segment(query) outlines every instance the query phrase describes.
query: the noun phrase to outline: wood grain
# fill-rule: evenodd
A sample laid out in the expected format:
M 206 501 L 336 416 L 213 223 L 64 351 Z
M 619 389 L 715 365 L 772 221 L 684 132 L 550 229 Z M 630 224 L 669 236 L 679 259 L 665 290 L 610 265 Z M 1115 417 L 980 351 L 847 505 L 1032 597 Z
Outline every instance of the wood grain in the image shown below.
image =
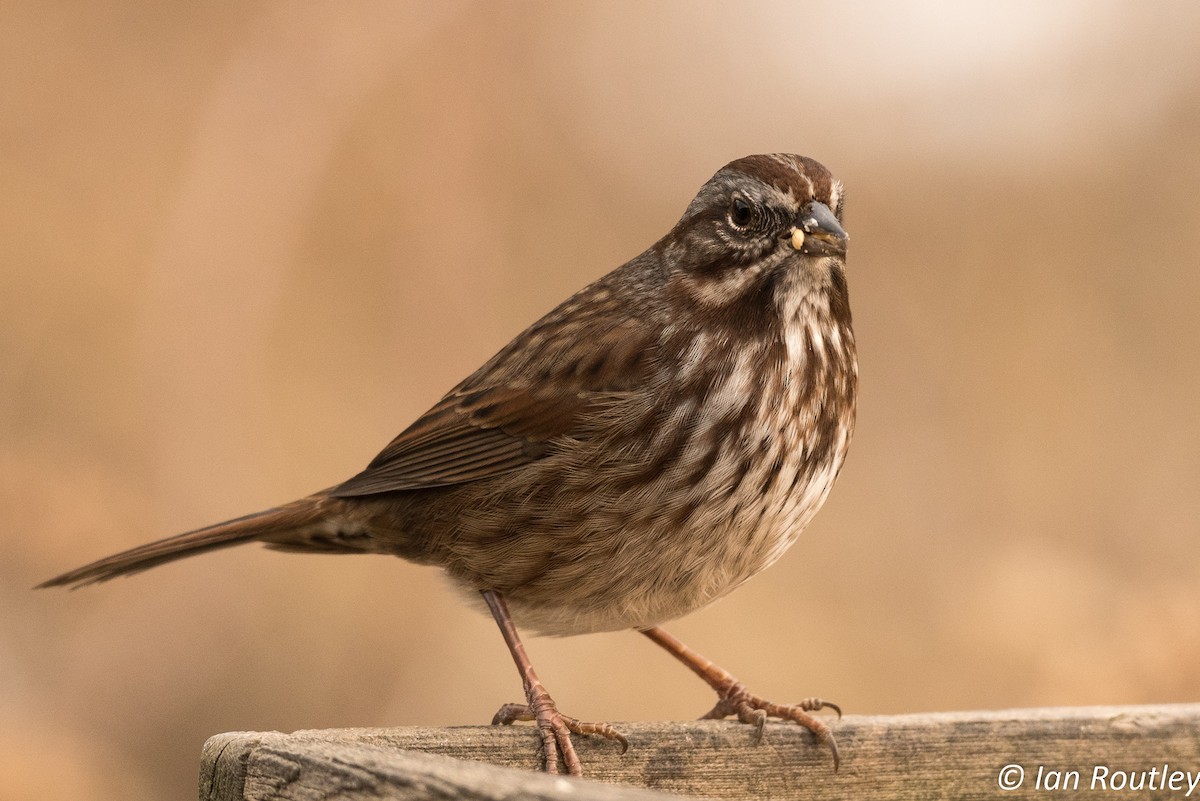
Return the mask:
M 1097 766 L 1107 769 L 1110 783 L 1118 771 L 1153 772 L 1161 788 L 1163 771 L 1200 772 L 1200 704 L 1154 706 L 1057 708 L 881 716 L 850 716 L 833 724 L 842 752 L 842 769 L 835 774 L 827 751 L 817 746 L 808 732 L 792 725 L 768 724 L 762 741 L 756 743 L 753 728 L 729 721 L 628 723 L 617 726 L 630 739 L 630 751 L 622 756 L 614 743 L 596 738 L 576 738 L 589 783 L 538 774 L 537 736 L 528 726 L 313 730 L 293 733 L 231 733 L 214 736 L 205 745 L 201 770 L 201 800 L 226 801 L 256 799 L 370 798 L 374 799 L 517 798 L 629 799 L 661 797 L 645 789 L 690 796 L 731 799 L 929 799 L 995 796 L 1001 769 L 1018 764 L 1025 774 L 1020 788 L 1002 793 L 1005 798 L 1042 797 L 1053 780 L 1061 791 L 1075 781 L 1080 791 L 1107 789 L 1091 785 Z M 1185 798 L 1186 779 L 1182 791 L 1144 789 L 1138 798 Z

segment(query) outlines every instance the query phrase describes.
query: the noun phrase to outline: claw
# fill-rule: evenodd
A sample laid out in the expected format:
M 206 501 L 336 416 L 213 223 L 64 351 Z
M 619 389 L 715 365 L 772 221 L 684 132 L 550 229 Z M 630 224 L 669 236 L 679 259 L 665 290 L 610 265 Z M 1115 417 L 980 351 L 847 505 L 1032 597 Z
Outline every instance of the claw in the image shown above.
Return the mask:
M 807 729 L 831 751 L 835 773 L 840 765 L 840 755 L 833 735 L 827 723 L 807 713 L 828 709 L 834 710 L 841 719 L 841 710 L 837 705 L 812 696 L 792 705 L 778 705 L 752 694 L 732 675 L 691 649 L 657 625 L 639 631 L 681 661 L 713 688 L 719 697 L 717 703 L 701 719 L 721 719 L 734 714 L 740 721 L 756 726 L 755 743 L 760 742 L 764 735 L 766 718 L 773 717 L 793 721 Z
M 491 725 L 510 725 L 515 722 L 520 721 L 530 721 L 534 720 L 534 716 L 529 710 L 528 705 L 510 703 L 506 703 L 498 710 L 491 721 Z
M 831 732 L 827 730 L 824 735 L 818 738 L 822 744 L 829 748 L 833 759 L 833 769 L 835 773 L 838 772 L 840 765 L 840 756 L 838 747 L 836 741 Z
M 527 704 L 504 704 L 493 717 L 492 725 L 507 725 L 517 721 L 534 721 L 542 741 L 543 769 L 548 773 L 557 774 L 560 754 L 569 774 L 576 776 L 582 776 L 581 764 L 572 742 L 570 734 L 588 735 L 595 734 L 620 742 L 623 755 L 628 749 L 628 740 L 607 723 L 585 723 L 562 714 L 549 694 L 538 678 L 521 642 L 503 597 L 493 590 L 483 590 L 481 593 L 499 627 L 522 678 L 526 696 Z
M 556 773 L 559 753 L 571 775 L 581 775 L 581 766 L 570 737 L 571 733 L 583 736 L 596 735 L 616 741 L 621 745 L 621 755 L 625 754 L 629 747 L 628 739 L 608 723 L 583 722 L 559 712 L 547 695 L 537 706 L 539 711 L 534 712 L 529 704 L 508 703 L 501 706 L 493 718 L 492 725 L 509 725 L 518 721 L 536 721 L 543 741 L 543 769 L 548 773 Z
M 831 750 L 835 773 L 840 765 L 840 758 L 836 742 L 828 726 L 808 713 L 828 709 L 835 711 L 840 720 L 842 713 L 839 706 L 816 697 L 806 698 L 795 704 L 789 705 L 774 704 L 748 692 L 742 683 L 732 681 L 718 689 L 718 702 L 700 719 L 722 719 L 734 715 L 741 722 L 755 727 L 753 738 L 756 745 L 762 742 L 765 734 L 765 723 L 772 717 L 795 722 L 811 731 L 817 739 Z
M 828 725 L 809 713 L 831 708 L 841 716 L 841 711 L 836 705 L 815 697 L 802 700 L 798 704 L 790 705 L 775 704 L 751 693 L 739 682 L 733 681 L 718 690 L 721 699 L 713 711 L 729 710 L 729 714 L 735 714 L 741 722 L 756 726 L 755 743 L 761 742 L 764 734 L 766 720 L 770 717 L 792 721 L 806 728 L 831 752 L 835 773 L 840 767 L 840 756 L 836 741 Z
M 598 735 L 610 740 L 614 740 L 620 743 L 622 756 L 628 751 L 629 743 L 626 737 L 609 724 L 605 723 L 590 723 L 582 722 L 568 716 L 561 716 L 567 726 L 573 733 L 585 736 L 590 735 Z
M 794 705 L 808 712 L 819 711 L 826 709 L 834 710 L 839 720 L 842 718 L 842 711 L 839 705 L 824 700 L 818 697 L 810 697 L 800 701 Z

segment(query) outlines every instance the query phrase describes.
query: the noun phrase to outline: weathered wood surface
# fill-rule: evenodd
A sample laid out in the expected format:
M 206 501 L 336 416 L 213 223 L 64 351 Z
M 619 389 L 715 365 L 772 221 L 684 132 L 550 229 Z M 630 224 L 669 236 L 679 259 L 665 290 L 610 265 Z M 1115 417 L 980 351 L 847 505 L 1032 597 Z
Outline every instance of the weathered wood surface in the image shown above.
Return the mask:
M 596 738 L 575 738 L 587 777 L 610 785 L 559 779 L 534 772 L 539 764 L 536 733 L 528 726 L 316 730 L 293 733 L 232 733 L 215 736 L 206 743 L 201 764 L 201 801 L 344 799 L 648 799 L 660 796 L 618 784 L 690 796 L 745 799 L 848 799 L 1031 798 L 1057 791 L 1100 792 L 1100 797 L 1183 798 L 1200 773 L 1200 704 L 1037 709 L 886 716 L 849 716 L 832 724 L 843 755 L 841 769 L 835 775 L 829 753 L 795 725 L 768 723 L 762 743 L 756 743 L 753 728 L 730 721 L 628 723 L 618 726 L 630 740 L 630 751 L 622 757 L 616 744 Z M 1020 787 L 1001 793 L 1000 782 L 1017 776 L 1014 764 L 1024 772 Z M 1143 789 L 1132 792 L 1114 785 L 1141 781 Z M 1184 774 L 1172 786 L 1175 770 Z M 1198 783 L 1190 798 L 1200 798 Z

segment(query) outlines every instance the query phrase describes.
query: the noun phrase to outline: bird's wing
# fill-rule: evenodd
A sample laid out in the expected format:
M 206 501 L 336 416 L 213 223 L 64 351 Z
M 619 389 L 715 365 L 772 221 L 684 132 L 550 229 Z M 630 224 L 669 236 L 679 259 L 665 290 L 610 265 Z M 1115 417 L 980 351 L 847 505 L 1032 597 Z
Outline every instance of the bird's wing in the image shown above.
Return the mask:
M 513 469 L 551 453 L 562 438 L 584 438 L 595 428 L 596 417 L 645 390 L 651 343 L 642 324 L 629 320 L 581 343 L 574 337 L 550 335 L 517 348 L 519 339 L 447 395 L 394 440 L 361 473 L 331 490 L 333 496 L 346 497 L 447 486 L 479 480 Z

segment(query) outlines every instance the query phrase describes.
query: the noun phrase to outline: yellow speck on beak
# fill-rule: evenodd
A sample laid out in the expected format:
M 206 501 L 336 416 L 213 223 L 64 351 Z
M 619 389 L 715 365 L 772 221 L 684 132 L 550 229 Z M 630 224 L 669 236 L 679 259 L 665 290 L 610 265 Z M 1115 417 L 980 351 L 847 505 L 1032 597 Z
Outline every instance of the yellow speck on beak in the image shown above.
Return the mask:
M 805 232 L 797 226 L 792 229 L 791 242 L 794 249 L 798 251 L 802 249 L 805 239 Z

